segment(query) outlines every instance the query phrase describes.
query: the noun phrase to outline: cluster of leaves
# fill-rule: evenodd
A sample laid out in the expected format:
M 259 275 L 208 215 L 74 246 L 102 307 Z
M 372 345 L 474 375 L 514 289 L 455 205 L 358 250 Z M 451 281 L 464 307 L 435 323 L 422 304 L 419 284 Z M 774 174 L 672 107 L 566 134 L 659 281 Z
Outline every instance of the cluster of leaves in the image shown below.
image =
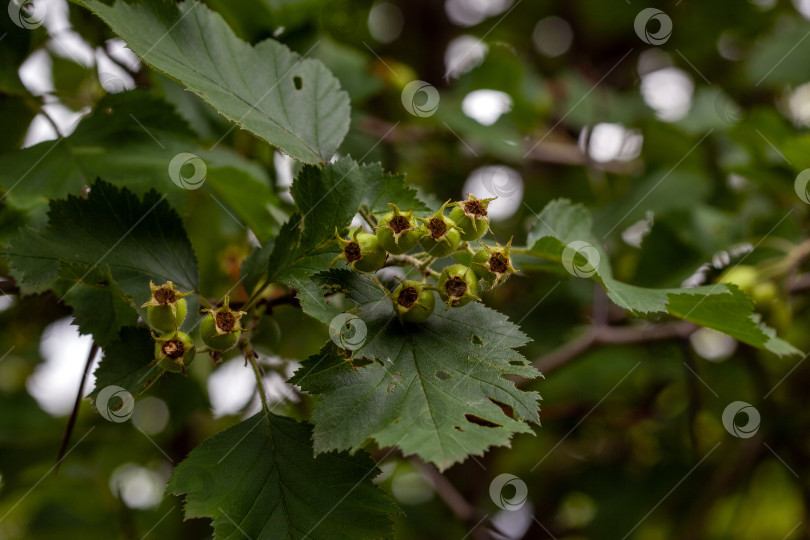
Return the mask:
M 393 447 L 444 469 L 496 446 L 508 446 L 516 433 L 533 433 L 532 424 L 539 424 L 539 393 L 518 388 L 513 381 L 541 376 L 519 351 L 530 338 L 502 313 L 470 299 L 496 285 L 518 267 L 523 275 L 586 266 L 593 261 L 568 247 L 580 243 L 597 251 L 599 263 L 588 273 L 618 306 L 638 317 L 674 317 L 720 331 L 749 345 L 786 357 L 800 353 L 756 318 L 753 301 L 734 285 L 718 284 L 687 289 L 639 287 L 616 279 L 586 207 L 561 199 L 549 202 L 527 234 L 525 245 L 470 244 L 488 231 L 464 205 L 478 200 L 460 201 L 448 217 L 405 183 L 403 175 L 385 173 L 381 165 L 334 157 L 350 127 L 350 96 L 322 61 L 301 57 L 273 38 L 251 45 L 239 38 L 220 15 L 198 2 L 84 0 L 82 4 L 103 20 L 146 64 L 185 87 L 233 125 L 237 125 L 297 161 L 290 213 L 283 212 L 264 166 L 225 147 L 202 148 L 197 131 L 166 100 L 139 90 L 104 97 L 71 135 L 0 156 L 0 181 L 7 204 L 40 216 L 8 240 L 5 252 L 11 274 L 26 294 L 51 291 L 71 308 L 76 326 L 104 350 L 91 399 L 107 386 L 120 386 L 138 397 L 162 377 L 168 364 L 155 364 L 154 344 L 144 321 L 150 321 L 150 283 L 171 282 L 189 295 L 187 311 L 168 332 L 200 340 L 201 306 L 217 309 L 221 302 L 202 293 L 243 288 L 242 307 L 254 324 L 239 350 L 250 357 L 273 294 L 280 286 L 294 291 L 305 314 L 328 325 L 346 308 L 334 298 L 344 297 L 351 313 L 364 323 L 369 337 L 358 347 L 346 348 L 331 340 L 306 360 L 288 382 L 317 397 L 307 423 L 272 413 L 262 395 L 263 411 L 202 442 L 174 471 L 168 491 L 186 497 L 186 517 L 210 517 L 217 539 L 241 533 L 253 537 L 359 538 L 390 535 L 390 518 L 400 510 L 372 481 L 378 471 L 364 446 Z M 260 240 L 228 281 L 201 283 L 199 266 L 215 260 L 192 238 L 182 217 L 206 207 L 166 176 L 167 165 L 178 152 L 195 152 L 207 165 L 206 182 L 199 192 L 225 204 Z M 402 292 L 429 282 L 450 307 L 410 319 L 399 309 Z M 376 270 L 391 265 L 405 265 L 405 283 L 392 282 Z M 372 234 L 349 228 L 358 211 L 376 231 Z M 416 233 L 400 243 L 402 229 L 391 222 L 402 217 Z M 465 281 L 460 295 L 447 288 L 449 279 Z M 433 235 L 432 220 L 446 224 L 443 235 Z M 492 152 L 514 157 L 508 144 Z M 407 255 L 418 243 L 425 253 Z

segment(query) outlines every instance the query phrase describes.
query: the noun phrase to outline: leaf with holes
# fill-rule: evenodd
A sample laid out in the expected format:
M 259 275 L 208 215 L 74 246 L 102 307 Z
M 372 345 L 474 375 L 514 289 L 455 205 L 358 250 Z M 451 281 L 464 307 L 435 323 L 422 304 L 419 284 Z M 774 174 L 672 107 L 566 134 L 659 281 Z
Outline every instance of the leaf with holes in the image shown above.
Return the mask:
M 721 284 L 684 289 L 674 288 L 653 289 L 640 287 L 618 281 L 613 276 L 608 256 L 591 230 L 592 222 L 591 214 L 585 207 L 566 200 L 556 200 L 549 203 L 538 217 L 537 223 L 528 236 L 529 254 L 564 266 L 571 274 L 594 279 L 602 284 L 611 300 L 624 309 L 638 316 L 668 314 L 724 333 L 752 346 L 770 351 L 780 356 L 801 355 L 800 351 L 788 343 L 776 337 L 774 331 L 761 324 L 753 313 L 754 302 L 735 287 Z
M 328 162 L 338 148 L 349 127 L 349 99 L 337 80 L 319 60 L 303 58 L 275 40 L 267 39 L 253 46 L 239 39 L 221 17 L 202 3 L 194 1 L 179 3 L 167 0 L 117 1 L 111 4 L 95 0 L 85 0 L 81 3 L 96 13 L 126 42 L 129 48 L 149 64 L 177 80 L 216 109 L 224 117 L 265 140 L 296 159 L 308 163 Z
M 310 393 L 321 394 L 313 414 L 315 451 L 358 449 L 371 437 L 381 446 L 399 446 L 405 455 L 414 454 L 445 469 L 471 455 L 480 455 L 490 446 L 509 445 L 512 434 L 533 432 L 528 422 L 539 423 L 538 393 L 518 390 L 509 376 L 532 378 L 540 375 L 515 349 L 526 344 L 529 339 L 503 315 L 476 302 L 446 311 L 437 310 L 424 324 L 402 325 L 395 316 L 391 302 L 374 283 L 349 270 L 333 270 L 314 277 L 322 284 L 343 292 L 356 304 L 357 318 L 349 322 L 364 340 L 358 344 L 347 338 L 345 345 L 352 351 L 340 349 L 330 341 L 318 354 L 307 359 L 291 381 Z
M 390 514 L 398 513 L 396 506 L 371 480 L 380 472 L 369 456 L 363 453 L 353 456 L 335 453 L 313 457 L 310 425 L 272 414 L 267 418 L 259 413 L 197 446 L 175 470 L 166 491 L 173 494 L 185 494 L 185 518 L 208 517 L 213 518 L 214 538 L 273 538 L 331 540 L 388 537 L 391 533 Z

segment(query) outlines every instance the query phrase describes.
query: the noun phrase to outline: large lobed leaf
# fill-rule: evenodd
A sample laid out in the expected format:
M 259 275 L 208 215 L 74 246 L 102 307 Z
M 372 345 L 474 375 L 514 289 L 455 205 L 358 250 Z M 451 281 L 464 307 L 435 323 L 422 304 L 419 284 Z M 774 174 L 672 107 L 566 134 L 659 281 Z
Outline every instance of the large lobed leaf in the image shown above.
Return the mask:
M 316 278 L 322 283 L 345 293 L 356 305 L 357 320 L 352 322 L 367 332 L 363 344 L 351 352 L 340 349 L 330 341 L 319 354 L 306 360 L 291 381 L 310 393 L 321 394 L 312 416 L 315 451 L 357 449 L 372 437 L 380 446 L 398 446 L 406 454 L 416 454 L 443 470 L 471 455 L 479 455 L 492 445 L 508 445 L 513 433 L 532 433 L 528 422 L 539 423 L 538 393 L 518 390 L 508 376 L 534 378 L 540 374 L 515 349 L 526 344 L 529 339 L 503 315 L 476 302 L 446 311 L 439 309 L 422 325 L 402 325 L 395 316 L 390 301 L 376 285 L 352 271 L 341 269 L 319 274 Z
M 168 493 L 186 494 L 185 518 L 208 517 L 213 519 L 215 540 L 246 538 L 267 538 L 345 540 L 386 537 L 392 533 L 388 514 L 398 513 L 396 506 L 372 481 L 379 471 L 368 455 L 363 453 L 354 456 L 332 453 L 314 457 L 311 442 L 311 426 L 284 417 L 259 413 L 206 441 L 195 449 L 175 470 L 167 488 Z
M 611 300 L 624 309 L 636 315 L 669 314 L 721 332 L 750 345 L 770 351 L 778 355 L 801 355 L 800 351 L 788 343 L 776 337 L 773 331 L 762 324 L 753 312 L 754 302 L 733 285 L 719 284 L 686 289 L 676 288 L 650 289 L 624 283 L 614 279 L 607 255 L 592 232 L 592 214 L 583 206 L 561 199 L 550 202 L 540 214 L 536 225 L 529 235 L 528 242 L 531 254 L 544 259 L 577 267 L 602 284 Z M 566 253 L 566 246 L 580 241 L 578 252 L 572 257 Z M 588 250 L 596 255 L 587 260 Z
M 301 57 L 271 38 L 252 46 L 238 38 L 219 15 L 200 2 L 190 1 L 179 3 L 169 0 L 117 0 L 112 5 L 96 0 L 85 0 L 81 3 L 96 13 L 147 63 L 180 82 L 216 109 L 220 114 L 277 147 L 294 158 L 307 163 L 327 162 L 338 148 L 349 127 L 349 99 L 337 80 L 320 61 Z
M 173 281 L 180 290 L 189 291 L 198 289 L 197 261 L 179 216 L 157 192 L 151 191 L 141 200 L 126 188 L 121 189 L 99 180 L 91 188 L 87 198 L 70 196 L 65 200 L 55 200 L 50 203 L 47 226 L 42 230 L 24 229 L 13 237 L 5 254 L 9 261 L 12 275 L 25 287 L 37 291 L 53 288 L 74 306 L 76 319 L 81 331 L 92 333 L 97 342 L 102 345 L 113 339 L 121 327 L 133 324 L 134 310 L 150 297 L 149 282 Z M 189 296 L 189 313 L 196 313 L 195 296 Z M 93 302 L 100 302 L 96 309 L 112 319 L 108 320 L 94 310 Z

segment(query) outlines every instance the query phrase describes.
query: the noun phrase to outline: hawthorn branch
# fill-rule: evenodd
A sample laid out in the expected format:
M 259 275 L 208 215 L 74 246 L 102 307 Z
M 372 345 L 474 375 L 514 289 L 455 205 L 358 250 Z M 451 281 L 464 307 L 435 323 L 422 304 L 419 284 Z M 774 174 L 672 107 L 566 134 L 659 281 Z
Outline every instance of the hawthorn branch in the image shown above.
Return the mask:
M 426 275 L 438 276 L 441 274 L 433 270 L 429 267 L 431 260 L 423 261 L 413 256 L 404 254 L 402 255 L 389 255 L 384 266 L 412 266 Z
M 608 345 L 632 344 L 658 341 L 679 340 L 689 337 L 699 327 L 683 320 L 675 323 L 659 324 L 651 324 L 639 327 L 624 327 L 600 325 L 590 326 L 582 335 L 537 359 L 533 364 L 539 371 L 546 374 L 564 365 L 588 351 L 598 346 Z
M 411 459 L 412 463 L 430 480 L 439 496 L 458 519 L 470 525 L 478 524 L 486 518 L 488 526 L 497 531 L 496 527 L 489 517 L 469 502 L 465 498 L 448 479 L 433 466 L 418 459 Z M 491 538 L 486 529 L 477 527 L 471 534 L 472 538 L 481 540 Z
M 5 279 L 0 282 L 0 294 L 5 295 L 17 295 L 21 292 L 13 279 Z
M 563 165 L 582 166 L 587 166 L 594 169 L 623 174 L 627 173 L 636 168 L 633 163 L 611 162 L 600 163 L 594 162 L 584 153 L 576 143 L 549 141 L 538 142 L 529 140 L 526 147 L 528 159 L 539 162 Z M 382 119 L 371 116 L 363 116 L 358 123 L 358 128 L 390 144 L 399 144 L 405 142 L 418 143 L 426 137 L 437 132 L 421 126 L 396 126 Z
M 83 395 L 83 390 L 85 386 L 93 360 L 99 351 L 99 346 L 95 343 L 93 343 L 87 357 L 82 376 L 74 403 L 59 450 L 56 462 L 56 469 L 57 473 L 60 465 L 65 456 L 66 451 L 70 440 L 71 435 L 74 429 Z

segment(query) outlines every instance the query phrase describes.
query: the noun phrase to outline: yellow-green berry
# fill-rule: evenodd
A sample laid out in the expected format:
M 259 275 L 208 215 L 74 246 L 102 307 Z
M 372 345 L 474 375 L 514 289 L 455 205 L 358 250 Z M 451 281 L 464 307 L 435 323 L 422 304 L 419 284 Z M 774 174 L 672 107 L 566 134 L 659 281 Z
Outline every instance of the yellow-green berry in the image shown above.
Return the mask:
M 395 309 L 401 321 L 416 323 L 421 323 L 427 320 L 434 310 L 435 304 L 435 297 L 434 292 L 421 282 L 415 281 L 403 281 L 395 290 L 392 296 Z
M 159 287 L 150 281 L 151 298 L 140 307 L 147 307 L 147 318 L 151 326 L 160 332 L 172 332 L 181 326 L 187 316 L 187 304 L 184 297 L 191 293 L 178 291 L 170 280 Z
M 201 337 L 204 343 L 210 348 L 217 351 L 226 351 L 234 347 L 237 343 L 243 329 L 241 326 L 240 319 L 246 313 L 240 311 L 236 312 L 232 311 L 229 306 L 229 298 L 226 296 L 223 306 L 212 310 L 205 310 L 208 312 L 201 323 L 200 330 Z
M 164 334 L 155 338 L 155 359 L 160 367 L 167 371 L 185 374 L 187 368 L 193 361 L 196 350 L 193 342 L 188 334 L 176 330 Z

